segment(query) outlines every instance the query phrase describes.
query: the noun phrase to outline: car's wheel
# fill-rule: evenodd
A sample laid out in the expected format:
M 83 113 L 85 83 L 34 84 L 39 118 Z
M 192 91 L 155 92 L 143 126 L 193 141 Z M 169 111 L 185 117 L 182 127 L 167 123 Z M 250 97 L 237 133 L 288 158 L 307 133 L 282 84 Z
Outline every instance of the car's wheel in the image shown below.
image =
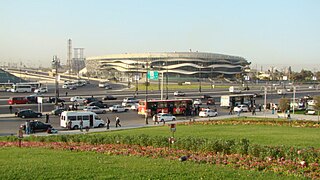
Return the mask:
M 107 112 L 105 110 L 101 112 L 104 114 Z
M 72 128 L 76 130 L 79 128 L 78 125 L 76 125 Z
M 23 115 L 20 117 L 24 119 L 25 117 L 25 115 Z
M 175 121 L 177 119 L 173 118 L 172 121 Z
M 123 110 L 126 112 L 129 110 L 127 109 Z
M 99 126 L 99 128 L 105 126 L 103 124 L 99 124 L 98 128 Z

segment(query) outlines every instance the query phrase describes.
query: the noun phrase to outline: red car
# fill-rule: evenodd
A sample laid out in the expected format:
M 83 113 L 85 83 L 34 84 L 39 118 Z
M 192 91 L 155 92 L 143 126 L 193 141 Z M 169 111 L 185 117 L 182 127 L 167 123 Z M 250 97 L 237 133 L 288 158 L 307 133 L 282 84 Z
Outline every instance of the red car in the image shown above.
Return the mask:
M 15 104 L 27 104 L 28 103 L 28 99 L 24 97 L 10 97 L 8 101 L 8 104 L 12 105 Z

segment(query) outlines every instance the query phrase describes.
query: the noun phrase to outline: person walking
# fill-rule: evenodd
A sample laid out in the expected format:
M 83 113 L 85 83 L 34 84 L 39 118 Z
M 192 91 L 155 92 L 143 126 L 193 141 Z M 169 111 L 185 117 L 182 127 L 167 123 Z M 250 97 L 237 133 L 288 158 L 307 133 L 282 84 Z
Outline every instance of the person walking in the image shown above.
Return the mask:
M 30 134 L 30 120 L 26 120 L 25 125 L 25 132 L 26 134 Z
M 252 115 L 256 115 L 256 105 L 253 105 L 252 110 Z
M 10 114 L 12 114 L 12 113 L 13 108 L 11 104 L 9 107 Z
M 111 122 L 109 118 L 107 117 L 106 123 L 107 122 L 106 126 L 108 130 L 110 128 L 110 124 Z
M 121 127 L 120 120 L 120 119 L 117 115 L 116 118 L 116 129 L 118 126 Z
M 65 95 L 68 96 L 68 92 L 66 91 Z
M 233 109 L 232 105 L 230 108 L 229 115 L 232 115 Z
M 82 133 L 83 129 L 83 120 L 81 118 L 80 123 L 80 130 Z
M 46 117 L 46 121 L 44 122 L 49 123 L 49 114 L 47 112 Z

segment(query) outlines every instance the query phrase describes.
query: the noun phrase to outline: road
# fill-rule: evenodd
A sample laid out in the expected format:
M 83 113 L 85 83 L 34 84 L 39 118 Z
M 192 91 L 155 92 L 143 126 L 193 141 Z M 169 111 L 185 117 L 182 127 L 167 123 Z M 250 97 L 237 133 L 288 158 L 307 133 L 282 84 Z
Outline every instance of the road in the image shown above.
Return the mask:
M 113 90 L 106 90 L 102 88 L 98 88 L 96 84 L 91 84 L 85 87 L 81 87 L 76 90 L 70 90 L 60 89 L 60 94 L 62 99 L 66 100 L 66 105 L 71 104 L 70 98 L 74 96 L 81 96 L 88 97 L 93 96 L 100 99 L 106 94 L 110 94 L 118 98 L 117 100 L 107 101 L 103 101 L 110 106 L 116 104 L 121 104 L 123 98 L 133 96 L 134 91 L 125 90 L 123 85 L 113 85 Z M 1 94 L 0 101 L 0 135 L 6 135 L 15 134 L 20 125 L 26 121 L 23 119 L 17 118 L 12 115 L 5 117 L 1 116 L 1 115 L 5 114 L 9 114 L 9 109 L 7 103 L 7 99 L 11 96 L 26 96 L 31 94 L 29 93 L 21 93 L 15 94 L 7 92 L 0 92 Z M 136 111 L 131 111 L 127 112 L 121 113 L 116 113 L 108 112 L 105 114 L 98 115 L 105 120 L 107 116 L 112 121 L 111 126 L 112 128 L 115 124 L 115 117 L 117 114 L 120 118 L 123 126 L 131 126 L 144 125 L 145 121 L 143 117 L 139 116 Z M 228 110 L 219 107 L 219 103 L 221 95 L 229 94 L 226 89 L 216 89 L 212 90 L 205 90 L 201 93 L 193 90 L 185 91 L 186 95 L 184 98 L 199 98 L 201 94 L 208 94 L 212 96 L 216 100 L 217 104 L 216 108 L 218 109 L 219 115 L 224 115 L 228 114 Z M 319 95 L 319 91 L 315 90 L 311 90 L 306 88 L 307 89 L 300 89 L 296 93 L 296 98 L 302 97 L 305 95 Z M 14 105 L 14 110 L 20 109 L 24 109 L 28 108 L 38 111 L 38 104 L 24 104 L 22 105 Z M 55 129 L 60 129 L 59 118 L 51 115 L 50 118 L 50 122 Z M 268 102 L 278 102 L 278 99 L 283 97 L 274 93 L 267 95 Z M 160 99 L 160 91 L 149 91 L 148 94 L 148 99 Z M 43 103 L 42 108 L 43 112 L 48 112 L 54 109 L 54 104 L 47 103 Z M 49 88 L 49 92 L 43 95 L 46 97 L 54 97 L 54 88 Z M 145 99 L 145 91 L 139 91 L 137 98 L 140 99 Z M 263 97 L 255 99 L 257 104 L 263 104 Z M 261 90 L 252 90 L 245 93 L 253 93 L 257 92 L 261 93 Z M 173 91 L 169 91 L 169 98 L 174 98 Z M 44 117 L 42 118 L 34 118 L 38 120 L 45 121 Z M 286 97 L 292 97 L 292 93 L 288 93 Z M 184 119 L 186 118 L 181 116 L 176 119 Z M 68 92 L 68 96 L 66 96 L 65 92 Z

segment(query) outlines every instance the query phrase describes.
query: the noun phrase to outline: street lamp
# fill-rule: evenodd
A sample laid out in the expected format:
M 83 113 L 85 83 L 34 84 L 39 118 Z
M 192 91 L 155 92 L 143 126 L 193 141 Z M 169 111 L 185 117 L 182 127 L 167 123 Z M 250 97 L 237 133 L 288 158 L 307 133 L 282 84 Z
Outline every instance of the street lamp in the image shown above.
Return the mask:
M 201 70 L 202 64 L 199 64 L 199 93 L 201 93 Z
M 137 58 L 136 67 L 136 74 L 135 78 L 136 84 L 135 96 L 139 95 L 138 94 L 138 85 L 139 75 L 138 68 L 139 62 L 138 64 L 138 60 Z
M 295 99 L 296 87 L 297 86 L 293 86 L 293 105 L 292 103 L 293 109 L 293 115 L 295 112 L 295 101 L 296 103 Z
M 163 66 L 166 65 L 166 99 L 168 99 L 168 59 L 166 59 L 166 63 L 163 63 Z
M 59 91 L 59 87 L 58 78 L 59 78 L 58 71 L 58 66 L 60 63 L 59 58 L 58 60 L 57 56 L 53 56 L 52 64 L 55 69 L 55 106 L 59 105 L 58 104 Z
M 146 70 L 146 75 L 145 84 L 146 88 L 145 99 L 145 104 L 146 110 L 145 114 L 146 112 L 145 119 L 145 123 L 148 124 L 148 102 L 147 104 L 148 98 L 148 60 L 146 63 L 146 68 L 145 66 Z

